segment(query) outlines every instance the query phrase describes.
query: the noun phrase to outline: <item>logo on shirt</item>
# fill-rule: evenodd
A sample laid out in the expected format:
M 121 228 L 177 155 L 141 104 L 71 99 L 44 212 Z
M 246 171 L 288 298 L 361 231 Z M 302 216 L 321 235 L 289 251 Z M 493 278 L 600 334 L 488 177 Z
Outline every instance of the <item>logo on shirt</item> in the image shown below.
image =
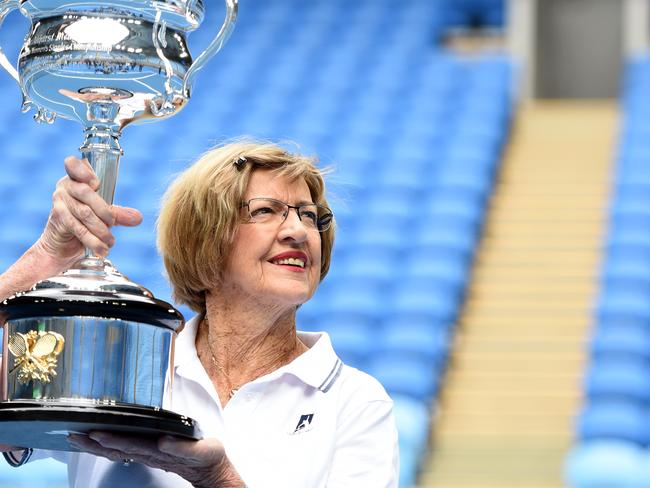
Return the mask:
M 312 422 L 314 415 L 313 413 L 309 414 L 302 414 L 297 424 L 293 434 L 301 433 L 310 430 Z

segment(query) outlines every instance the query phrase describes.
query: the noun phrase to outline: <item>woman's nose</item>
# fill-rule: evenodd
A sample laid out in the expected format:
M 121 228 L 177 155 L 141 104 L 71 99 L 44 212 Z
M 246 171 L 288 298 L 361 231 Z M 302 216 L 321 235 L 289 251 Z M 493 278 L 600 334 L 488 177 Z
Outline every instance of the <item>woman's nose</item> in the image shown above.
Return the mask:
M 280 227 L 279 236 L 282 240 L 290 238 L 299 242 L 306 240 L 307 236 L 307 228 L 299 217 L 297 209 L 289 209 L 288 213 L 284 221 Z

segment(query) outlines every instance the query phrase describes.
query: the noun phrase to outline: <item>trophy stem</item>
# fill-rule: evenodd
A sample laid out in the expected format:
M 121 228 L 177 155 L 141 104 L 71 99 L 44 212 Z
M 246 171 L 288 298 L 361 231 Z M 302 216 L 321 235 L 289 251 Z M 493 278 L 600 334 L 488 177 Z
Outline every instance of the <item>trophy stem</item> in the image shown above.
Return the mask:
M 109 101 L 96 101 L 89 104 L 88 111 L 96 123 L 84 130 L 85 140 L 80 149 L 83 158 L 87 159 L 94 171 L 100 182 L 98 193 L 110 206 L 113 202 L 120 160 L 123 152 L 118 140 L 122 133 L 115 127 L 114 118 L 120 108 L 117 104 Z M 103 258 L 95 256 L 87 247 L 83 260 L 93 267 L 103 267 Z

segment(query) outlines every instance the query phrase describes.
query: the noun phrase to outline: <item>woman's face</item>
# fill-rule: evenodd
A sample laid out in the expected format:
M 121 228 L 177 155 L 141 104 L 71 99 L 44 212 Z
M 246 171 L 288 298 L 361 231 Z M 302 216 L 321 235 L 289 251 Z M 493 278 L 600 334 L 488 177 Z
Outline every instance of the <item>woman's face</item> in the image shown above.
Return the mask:
M 286 220 L 280 224 L 271 222 L 239 224 L 226 266 L 223 282 L 220 287 L 224 292 L 234 292 L 235 296 L 275 305 L 295 306 L 304 303 L 314 294 L 320 279 L 321 255 L 321 241 L 319 232 L 315 229 L 303 225 L 295 209 L 290 209 Z M 291 181 L 268 170 L 255 170 L 252 175 L 243 201 L 261 197 L 272 198 L 293 205 L 313 203 L 307 184 L 304 180 Z M 304 267 L 300 266 L 298 262 L 304 262 Z

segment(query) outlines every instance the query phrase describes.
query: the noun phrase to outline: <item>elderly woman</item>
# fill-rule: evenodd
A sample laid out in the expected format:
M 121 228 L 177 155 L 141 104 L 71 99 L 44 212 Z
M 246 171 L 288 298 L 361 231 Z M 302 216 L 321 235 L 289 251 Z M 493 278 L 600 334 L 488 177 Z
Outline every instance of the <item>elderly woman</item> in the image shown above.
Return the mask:
M 288 152 L 273 144 L 248 143 L 226 144 L 207 153 L 176 179 L 166 194 L 158 223 L 158 242 L 177 302 L 187 304 L 197 313 L 176 339 L 173 403 L 164 407 L 197 420 L 205 438 L 195 442 L 170 437 L 134 439 L 103 432 L 69 436 L 70 445 L 82 452 L 48 453 L 68 463 L 71 487 L 97 488 L 117 486 L 145 488 L 218 487 L 397 487 L 397 440 L 391 401 L 377 380 L 340 362 L 326 333 L 305 333 L 296 331 L 296 310 L 310 298 L 328 271 L 334 236 L 333 217 L 326 200 L 324 180 L 313 159 Z M 68 176 L 58 183 L 47 227 L 38 242 L 0 278 L 0 299 L 68 268 L 86 247 L 103 256 L 114 243 L 111 225 L 137 225 L 142 217 L 136 210 L 107 205 L 94 191 L 99 184 L 87 162 L 69 157 L 65 163 Z M 15 449 L 7 456 L 17 464 L 28 455 Z

